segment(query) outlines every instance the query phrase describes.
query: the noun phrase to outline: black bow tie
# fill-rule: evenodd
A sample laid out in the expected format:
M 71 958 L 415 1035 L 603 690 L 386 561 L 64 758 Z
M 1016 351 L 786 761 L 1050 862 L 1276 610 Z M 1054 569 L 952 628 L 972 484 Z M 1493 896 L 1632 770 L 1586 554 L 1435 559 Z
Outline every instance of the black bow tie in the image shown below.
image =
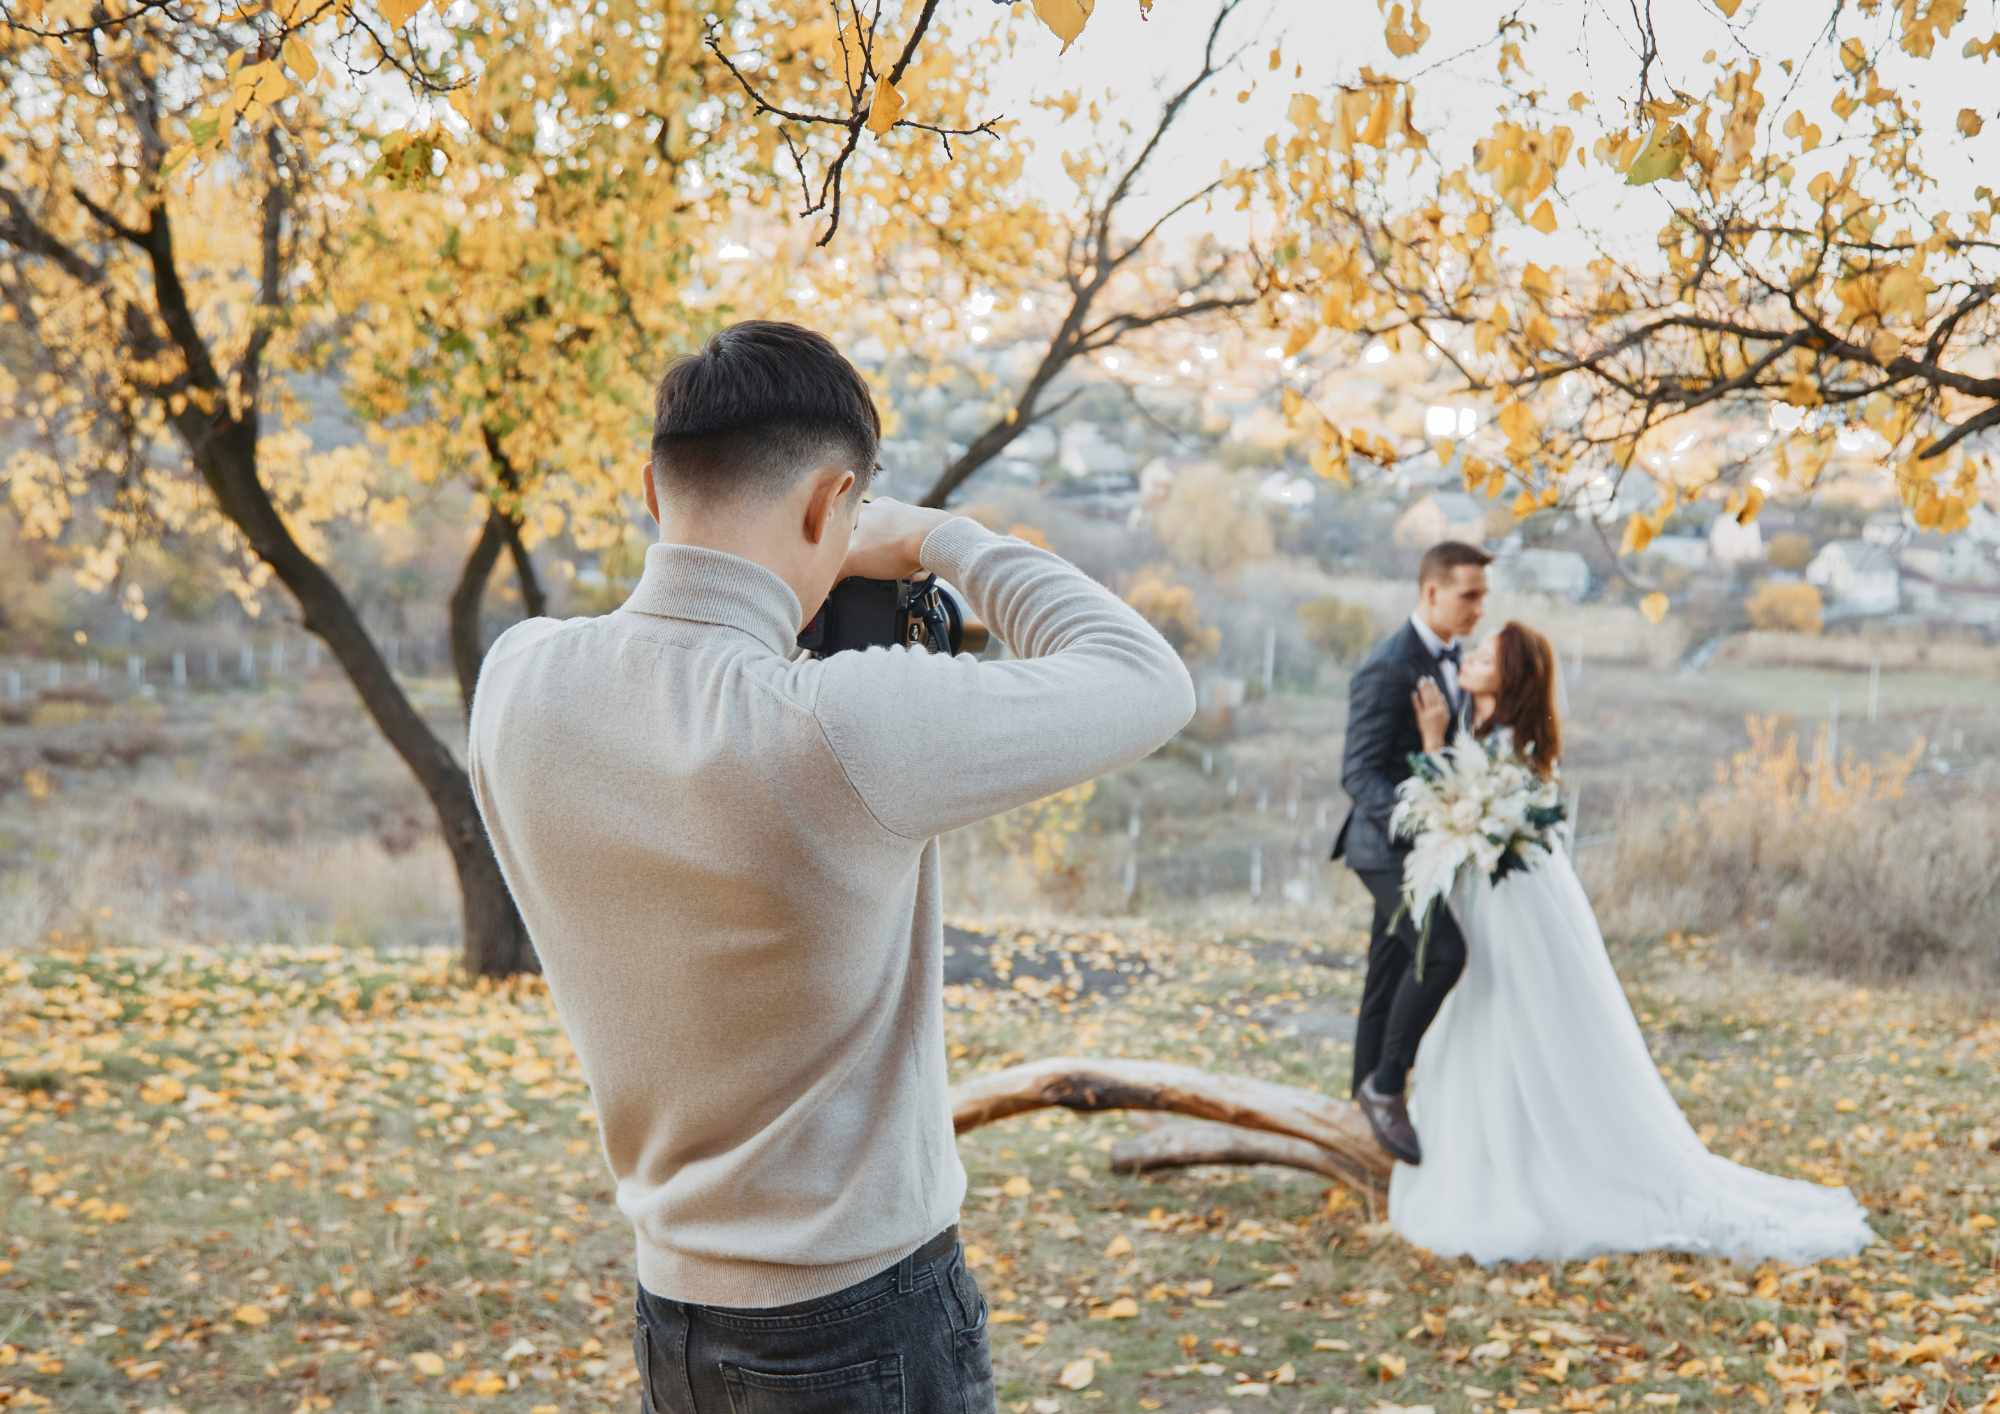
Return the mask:
M 1442 662 L 1450 661 L 1456 668 L 1461 662 L 1461 647 L 1455 643 L 1442 647 L 1436 654 L 1437 661 Z

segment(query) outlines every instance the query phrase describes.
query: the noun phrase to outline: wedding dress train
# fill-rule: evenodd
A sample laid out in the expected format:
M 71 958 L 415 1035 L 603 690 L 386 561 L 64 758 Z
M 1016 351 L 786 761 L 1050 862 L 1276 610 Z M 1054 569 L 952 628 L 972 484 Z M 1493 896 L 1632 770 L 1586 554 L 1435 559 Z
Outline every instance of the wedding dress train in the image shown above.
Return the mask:
M 1566 856 L 1559 852 L 1527 872 L 1516 872 L 1494 888 L 1483 876 L 1461 881 L 1451 901 L 1469 952 L 1465 971 L 1423 1039 L 1412 1075 L 1411 1111 L 1425 1154 L 1421 1167 L 1396 1164 L 1390 1187 L 1390 1221 L 1405 1240 L 1443 1256 L 1469 1255 L 1477 1261 L 1585 1259 L 1599 1253 L 1665 1250 L 1797 1263 L 1853 1254 L 1873 1239 L 1863 1210 L 1848 1191 L 1751 1170 L 1707 1152 L 1658 1072 L 1608 958 L 1592 909 Z

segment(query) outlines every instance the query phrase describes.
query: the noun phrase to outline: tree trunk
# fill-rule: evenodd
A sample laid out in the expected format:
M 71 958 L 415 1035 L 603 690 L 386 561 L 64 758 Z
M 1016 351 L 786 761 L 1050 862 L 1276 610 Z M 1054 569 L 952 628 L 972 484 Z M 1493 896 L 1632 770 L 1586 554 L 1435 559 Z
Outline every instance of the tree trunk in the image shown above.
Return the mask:
M 1272 1164 L 1309 1171 L 1352 1185 L 1355 1179 L 1351 1167 L 1322 1146 L 1303 1139 L 1230 1125 L 1201 1121 L 1165 1124 L 1140 1135 L 1117 1140 L 1110 1152 L 1110 1167 L 1113 1173 L 1137 1173 L 1201 1165 L 1243 1165 Z
M 494 505 L 466 562 L 450 600 L 449 631 L 453 662 L 461 693 L 462 707 L 468 718 L 485 647 L 479 619 L 484 590 L 504 542 L 506 516 Z
M 503 531 L 516 572 L 518 586 L 522 596 L 525 617 L 534 618 L 545 617 L 547 613 L 545 593 L 541 585 L 530 554 L 521 537 L 521 521 L 514 517 L 505 517 Z
M 1036 410 L 1041 397 L 1075 354 L 1066 340 L 1078 316 L 1073 312 L 1016 402 L 1013 419 L 996 421 L 979 434 L 963 454 L 946 469 L 919 504 L 928 508 L 944 508 L 949 497 L 967 478 L 996 457 L 1040 418 L 1055 413 L 1076 395 L 1071 393 L 1045 414 Z
M 966 1081 L 951 1092 L 954 1127 L 959 1133 L 1029 1110 L 1056 1105 L 1085 1112 L 1124 1109 L 1168 1111 L 1307 1141 L 1325 1154 L 1330 1175 L 1367 1195 L 1385 1192 L 1393 1161 L 1375 1140 L 1366 1119 L 1351 1102 L 1284 1085 L 1167 1063 L 1058 1057 L 1030 1063 Z
M 501 873 L 479 815 L 467 771 L 423 719 L 400 686 L 354 608 L 331 576 L 300 547 L 276 510 L 258 476 L 256 413 L 237 419 L 202 417 L 189 442 L 197 464 L 226 514 L 299 603 L 303 627 L 321 637 L 350 680 L 378 729 L 411 769 L 436 812 L 458 876 L 463 911 L 462 960 L 468 975 L 497 976 L 539 971 L 539 963 Z

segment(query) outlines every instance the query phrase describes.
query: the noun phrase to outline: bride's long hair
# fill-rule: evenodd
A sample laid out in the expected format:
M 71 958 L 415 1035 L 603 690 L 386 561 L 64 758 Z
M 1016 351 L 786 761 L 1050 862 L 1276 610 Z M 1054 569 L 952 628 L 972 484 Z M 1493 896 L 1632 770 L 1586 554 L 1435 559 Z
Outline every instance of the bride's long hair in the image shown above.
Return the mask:
M 1492 714 L 1477 726 L 1476 733 L 1482 738 L 1503 727 L 1511 730 L 1514 745 L 1544 779 L 1558 766 L 1561 750 L 1561 730 L 1557 707 L 1557 656 L 1547 637 L 1518 621 L 1509 621 L 1496 636 L 1496 663 L 1500 684 Z

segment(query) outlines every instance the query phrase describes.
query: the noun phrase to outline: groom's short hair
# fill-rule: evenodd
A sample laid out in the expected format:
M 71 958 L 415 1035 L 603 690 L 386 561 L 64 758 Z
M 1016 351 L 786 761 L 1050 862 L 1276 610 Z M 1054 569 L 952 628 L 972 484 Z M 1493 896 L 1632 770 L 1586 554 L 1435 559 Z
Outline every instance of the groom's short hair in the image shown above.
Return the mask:
M 1467 566 L 1482 568 L 1491 564 L 1495 556 L 1479 548 L 1463 542 L 1447 540 L 1434 545 L 1424 553 L 1419 565 L 1418 582 L 1420 587 L 1426 583 L 1448 581 L 1456 569 Z
M 657 384 L 651 452 L 654 479 L 661 495 L 714 504 L 748 494 L 763 499 L 782 497 L 806 475 L 829 466 L 854 472 L 857 493 L 867 488 L 877 467 L 882 424 L 865 379 L 825 336 L 795 324 L 752 319 L 717 331 L 700 351 L 673 362 Z

